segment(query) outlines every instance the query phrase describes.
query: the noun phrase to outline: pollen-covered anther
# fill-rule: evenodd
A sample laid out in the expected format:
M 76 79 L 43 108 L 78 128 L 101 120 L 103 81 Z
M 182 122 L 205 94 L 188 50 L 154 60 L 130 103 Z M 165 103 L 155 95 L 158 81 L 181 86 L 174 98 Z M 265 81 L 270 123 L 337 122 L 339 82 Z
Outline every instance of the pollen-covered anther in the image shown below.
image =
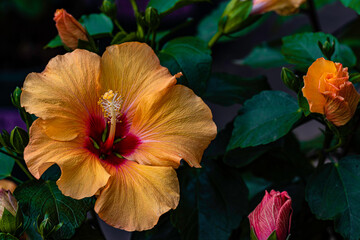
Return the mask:
M 110 122 L 112 118 L 116 119 L 121 116 L 120 111 L 123 102 L 122 98 L 118 93 L 113 91 L 114 90 L 109 90 L 103 94 L 99 100 L 98 104 L 101 106 L 105 118 L 110 118 L 109 120 Z

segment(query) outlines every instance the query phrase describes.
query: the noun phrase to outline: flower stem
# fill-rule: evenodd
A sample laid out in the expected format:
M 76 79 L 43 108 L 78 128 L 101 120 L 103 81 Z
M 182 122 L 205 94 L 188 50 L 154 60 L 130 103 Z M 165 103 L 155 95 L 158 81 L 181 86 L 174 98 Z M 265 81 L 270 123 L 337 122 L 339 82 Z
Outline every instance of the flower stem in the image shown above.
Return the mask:
M 22 181 L 21 180 L 17 178 L 12 175 L 8 176 L 18 183 L 21 184 L 24 182 Z
M 311 24 L 313 28 L 314 32 L 318 32 L 321 31 L 321 30 L 317 14 L 315 7 L 314 1 L 312 0 L 308 0 L 308 11 L 307 11 Z
M 211 48 L 219 39 L 222 35 L 222 34 L 221 32 L 217 32 L 212 38 L 209 42 L 208 45 L 209 48 Z
M 34 180 L 35 179 L 31 174 L 21 162 L 23 159 L 10 153 L 10 151 L 7 152 L 0 149 L 0 152 L 8 156 L 9 156 L 14 159 L 16 163 L 27 176 L 30 180 Z
M 127 34 L 127 32 L 125 30 L 120 24 L 117 19 L 114 19 L 113 21 L 115 24 L 119 29 L 119 30 L 125 34 Z
M 142 40 L 144 37 L 144 32 L 143 28 L 139 22 L 138 19 L 140 16 L 140 15 L 136 1 L 137 0 L 130 0 L 130 2 L 132 6 L 135 16 L 137 25 L 137 31 L 139 35 L 139 36 Z

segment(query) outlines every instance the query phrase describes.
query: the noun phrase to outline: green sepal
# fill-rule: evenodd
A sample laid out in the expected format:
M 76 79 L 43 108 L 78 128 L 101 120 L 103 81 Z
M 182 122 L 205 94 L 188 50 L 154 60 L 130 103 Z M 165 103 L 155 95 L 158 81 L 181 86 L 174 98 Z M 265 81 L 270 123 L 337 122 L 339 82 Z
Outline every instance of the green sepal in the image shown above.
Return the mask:
M 274 230 L 271 235 L 266 239 L 268 240 L 277 240 L 276 231 L 277 230 Z
M 22 232 L 21 227 L 22 229 L 23 223 L 23 217 L 21 211 L 17 211 L 17 212 L 15 216 L 10 213 L 5 207 L 4 210 L 2 217 L 0 219 L 0 231 L 4 233 L 8 233 L 13 235 L 17 235 L 18 233 Z
M 325 57 L 329 60 L 331 60 L 331 58 L 335 51 L 335 41 L 336 40 L 332 39 L 332 42 L 328 36 L 323 44 L 321 41 L 318 41 L 318 45 L 321 51 Z
M 10 138 L 10 142 L 14 150 L 18 153 L 23 153 L 24 149 L 27 145 L 29 141 L 29 135 L 26 131 L 19 127 L 15 127 L 11 132 Z
M 20 96 L 22 91 L 20 91 L 22 90 L 18 87 L 17 86 L 11 95 L 11 100 L 13 105 L 17 108 L 21 108 L 20 101 Z
M 37 231 L 43 239 L 48 239 L 48 236 L 50 236 L 57 231 L 63 226 L 63 222 L 61 222 L 55 225 L 51 222 L 50 218 L 48 213 L 45 213 L 45 214 L 42 221 L 41 219 L 41 215 L 38 216 L 36 221 L 37 227 L 36 229 Z
M 250 240 L 258 240 L 258 239 L 254 231 L 254 228 L 251 228 L 250 235 Z
M 290 89 L 297 93 L 298 93 L 300 89 L 302 86 L 302 82 L 297 75 L 296 75 L 289 69 L 285 67 L 283 67 L 281 73 L 281 78 L 284 84 Z
M 1 134 L 0 135 L 0 142 L 1 146 L 7 147 L 11 147 L 10 138 L 10 136 L 8 132 L 4 129 L 3 129 Z

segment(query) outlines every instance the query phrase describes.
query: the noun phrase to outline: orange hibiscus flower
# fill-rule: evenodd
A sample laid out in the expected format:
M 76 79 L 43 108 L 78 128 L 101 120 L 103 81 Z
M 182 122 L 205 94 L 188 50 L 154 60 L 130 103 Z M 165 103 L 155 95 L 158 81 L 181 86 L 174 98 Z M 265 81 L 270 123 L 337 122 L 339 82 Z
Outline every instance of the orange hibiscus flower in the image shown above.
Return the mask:
M 53 58 L 42 73 L 31 73 L 26 77 L 21 98 L 21 104 L 28 112 L 39 116 L 30 129 L 30 141 L 24 152 L 24 158 L 31 173 L 38 179 L 52 164 L 59 164 L 62 174 L 57 183 L 62 193 L 73 198 L 79 199 L 96 194 L 95 210 L 103 220 L 112 226 L 130 231 L 150 229 L 156 224 L 160 215 L 177 206 L 179 199 L 179 184 L 174 168 L 178 167 L 181 159 L 187 161 L 189 165 L 198 167 L 204 150 L 216 134 L 216 127 L 213 121 L 211 112 L 207 105 L 188 88 L 181 85 L 176 85 L 176 80 L 181 74 L 171 75 L 167 69 L 161 66 L 157 57 L 150 47 L 141 43 L 126 43 L 119 45 L 108 47 L 102 57 L 88 51 L 78 49 L 70 53 Z
M 252 14 L 260 14 L 265 13 L 270 11 L 274 11 L 278 14 L 280 15 L 284 15 L 284 16 L 293 14 L 297 12 L 301 4 L 302 4 L 306 2 L 306 0 L 253 0 L 253 5 Z
M 319 57 L 309 68 L 307 74 L 304 78 L 304 86 L 302 90 L 304 96 L 308 101 L 310 107 L 310 111 L 325 115 L 328 120 L 337 126 L 345 125 L 353 116 L 356 110 L 360 97 L 360 96 L 353 85 L 349 80 L 348 68 L 343 68 L 342 63 L 336 63 Z

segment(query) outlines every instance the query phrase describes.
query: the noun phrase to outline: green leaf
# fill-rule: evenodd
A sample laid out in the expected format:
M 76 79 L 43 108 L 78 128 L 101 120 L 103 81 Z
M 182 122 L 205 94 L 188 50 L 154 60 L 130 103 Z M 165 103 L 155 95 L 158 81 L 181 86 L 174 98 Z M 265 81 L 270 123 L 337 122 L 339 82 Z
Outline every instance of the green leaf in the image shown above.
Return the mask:
M 59 35 L 58 35 L 48 43 L 44 48 L 44 49 L 49 48 L 54 48 L 63 46 L 62 40 L 61 39 Z
M 206 91 L 203 98 L 217 104 L 228 106 L 237 103 L 243 103 L 246 99 L 250 98 L 254 95 L 264 90 L 271 89 L 265 77 L 245 78 L 238 76 L 225 73 L 214 73 L 210 78 Z
M 281 50 L 286 59 L 289 63 L 294 64 L 301 70 L 306 70 L 315 60 L 319 58 L 324 57 L 318 45 L 319 40 L 322 44 L 329 38 L 331 42 L 335 41 L 335 51 L 333 55 L 331 60 L 333 61 L 342 63 L 345 67 L 353 67 L 356 63 L 356 58 L 354 54 L 350 48 L 345 45 L 341 45 L 335 37 L 329 34 L 319 32 L 317 33 L 302 33 L 289 36 L 282 38 L 283 45 Z
M 212 2 L 209 0 L 150 0 L 147 6 L 148 7 L 152 7 L 156 9 L 160 15 L 160 16 L 164 16 L 178 9 L 187 5 L 188 5 L 201 2 Z
M 79 21 L 86 29 L 88 33 L 92 36 L 97 37 L 105 35 L 111 35 L 111 34 L 113 30 L 113 25 L 112 21 L 109 17 L 102 13 L 98 14 L 83 15 L 79 20 Z
M 15 163 L 14 159 L 10 157 L 9 156 L 4 154 L 5 153 L 0 152 L 0 179 L 3 179 L 10 176 Z M 7 151 L 3 148 L 0 148 L 3 151 Z
M 244 59 L 234 62 L 241 65 L 245 65 L 250 66 L 254 68 L 269 68 L 280 67 L 286 65 L 287 63 L 284 57 L 278 49 L 274 48 L 272 48 L 266 45 L 261 45 L 263 46 L 258 46 L 253 49 Z
M 314 2 L 315 6 L 317 9 L 322 7 L 328 4 L 330 4 L 336 1 L 337 0 L 315 0 Z
M 10 235 L 12 234 L 5 233 L 1 233 L 0 231 L 0 240 L 18 240 L 18 238 L 15 238 L 17 237 Z
M 182 239 L 197 239 L 201 240 L 216 239 L 228 239 L 233 229 L 237 228 L 240 224 L 242 216 L 246 214 L 248 201 L 247 199 L 248 191 L 237 169 L 228 167 L 220 161 L 206 159 L 202 164 L 202 169 L 190 168 L 186 166 L 181 168 L 177 171 L 180 184 L 180 202 L 178 207 L 173 212 L 171 217 L 173 223 L 179 230 Z
M 30 220 L 30 224 L 36 223 L 38 216 L 43 217 L 48 212 L 51 222 L 54 226 L 62 222 L 63 223 L 62 227 L 51 236 L 55 239 L 69 239 L 74 235 L 75 229 L 79 227 L 86 218 L 86 215 L 89 210 L 93 208 L 94 203 L 92 198 L 86 198 L 81 200 L 77 200 L 64 196 L 60 191 L 54 181 L 35 180 L 24 183 L 17 187 L 14 193 L 15 198 L 16 198 L 24 216 Z
M 356 11 L 359 15 L 360 13 L 360 1 L 356 0 L 339 0 L 347 7 L 349 7 Z
M 202 95 L 206 89 L 206 84 L 210 76 L 212 60 L 211 55 L 211 50 L 208 48 L 206 43 L 200 39 L 195 37 L 180 37 L 172 40 L 165 44 L 163 48 L 159 53 L 159 58 L 162 65 L 168 68 L 171 73 L 175 74 L 181 71 L 183 75 L 179 82 L 189 87 L 197 93 L 197 95 Z
M 227 151 L 241 147 L 243 148 L 265 144 L 275 141 L 288 133 L 292 127 L 301 117 L 302 113 L 298 106 L 297 101 L 287 93 L 279 91 L 264 91 L 245 102 L 242 112 L 235 120 L 233 133 L 229 144 L 227 148 Z
M 345 239 L 356 240 L 360 238 L 360 193 L 359 189 L 360 183 L 360 155 L 356 155 L 340 159 L 338 163 L 329 163 L 324 165 L 310 177 L 306 187 L 306 199 L 312 212 L 320 219 L 325 220 L 334 220 L 335 230 L 341 234 Z

